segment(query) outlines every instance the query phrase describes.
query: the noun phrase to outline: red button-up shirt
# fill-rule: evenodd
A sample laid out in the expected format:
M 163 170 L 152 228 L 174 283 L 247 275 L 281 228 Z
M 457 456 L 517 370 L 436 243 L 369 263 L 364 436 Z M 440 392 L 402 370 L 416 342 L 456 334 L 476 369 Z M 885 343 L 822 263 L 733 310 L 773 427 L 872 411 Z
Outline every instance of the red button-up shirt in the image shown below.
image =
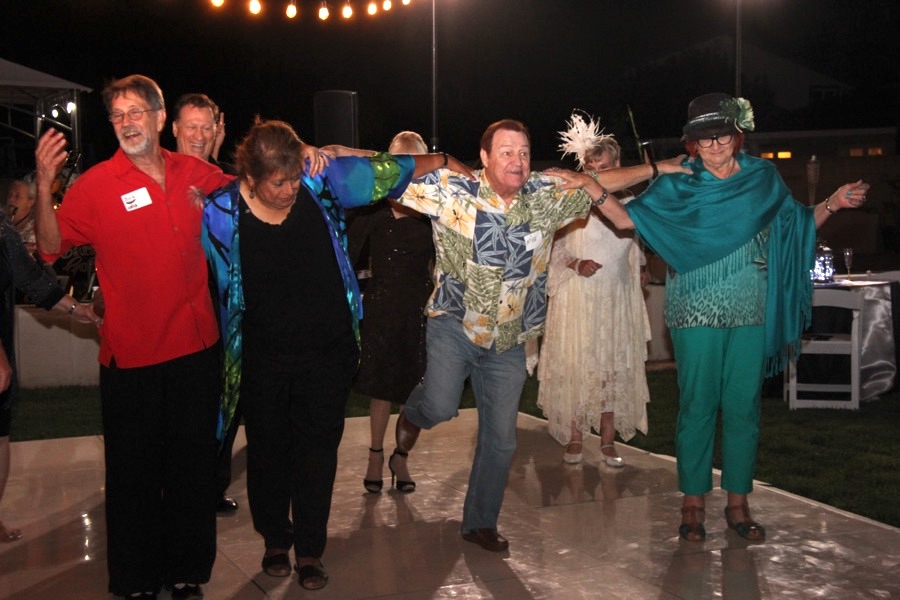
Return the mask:
M 90 244 L 96 252 L 96 268 L 105 303 L 104 323 L 101 328 L 100 362 L 108 367 L 113 357 L 118 367 L 129 368 L 157 364 L 202 350 L 215 343 L 219 335 L 209 291 L 207 266 L 200 240 L 203 197 L 232 179 L 216 167 L 193 157 L 162 150 L 165 161 L 165 191 L 154 179 L 135 167 L 120 148 L 112 158 L 95 166 L 80 176 L 66 194 L 57 214 L 62 240 L 61 253 L 73 246 Z

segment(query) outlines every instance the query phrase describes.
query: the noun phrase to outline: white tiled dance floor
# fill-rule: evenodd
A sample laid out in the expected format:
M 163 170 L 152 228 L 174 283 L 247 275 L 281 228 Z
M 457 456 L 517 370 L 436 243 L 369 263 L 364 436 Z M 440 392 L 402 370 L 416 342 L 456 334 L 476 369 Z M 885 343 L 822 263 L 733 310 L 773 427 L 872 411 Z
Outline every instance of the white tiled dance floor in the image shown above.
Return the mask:
M 207 600 L 285 598 L 412 600 L 439 599 L 672 599 L 741 598 L 900 599 L 900 530 L 759 484 L 751 498 L 754 517 L 767 527 L 769 539 L 765 544 L 750 545 L 726 529 L 723 513 L 725 493 L 717 488 L 707 500 L 707 543 L 684 543 L 677 538 L 680 502 L 673 459 L 618 446 L 628 465 L 619 471 L 599 464 L 599 440 L 587 441 L 584 464 L 571 466 L 561 462 L 561 448 L 548 436 L 544 421 L 519 414 L 518 449 L 507 487 L 499 531 L 510 540 L 510 551 L 495 555 L 461 539 L 458 532 L 477 426 L 475 410 L 464 410 L 459 418 L 423 433 L 409 463 L 418 490 L 409 496 L 390 490 L 388 470 L 384 494 L 364 494 L 362 483 L 367 457 L 369 424 L 366 418 L 349 419 L 341 447 L 328 544 L 323 560 L 331 578 L 325 590 L 302 591 L 295 578 L 275 579 L 261 572 L 262 541 L 252 529 L 245 492 L 245 442 L 242 431 L 235 446 L 234 479 L 230 492 L 242 506 L 233 516 L 218 518 L 218 554 L 211 582 L 204 586 Z M 0 513 L 1 520 L 24 531 L 24 539 L 0 546 L 0 598 L 14 600 L 107 599 L 102 439 L 95 437 L 13 443 L 12 473 Z

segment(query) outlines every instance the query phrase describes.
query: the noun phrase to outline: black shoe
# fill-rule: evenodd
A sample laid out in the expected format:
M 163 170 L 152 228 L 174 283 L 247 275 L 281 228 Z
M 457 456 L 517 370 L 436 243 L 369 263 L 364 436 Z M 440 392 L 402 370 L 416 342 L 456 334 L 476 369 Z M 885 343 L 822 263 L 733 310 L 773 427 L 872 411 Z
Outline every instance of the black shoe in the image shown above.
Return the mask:
M 264 572 L 268 575 L 274 577 L 286 577 L 292 574 L 292 570 L 288 552 L 284 552 L 263 557 L 261 565 Z
M 486 550 L 493 552 L 500 552 L 508 550 L 509 544 L 507 539 L 500 535 L 496 529 L 476 529 L 472 531 L 461 533 L 464 540 L 477 544 Z
M 301 566 L 299 563 L 295 564 L 295 568 L 298 574 L 298 582 L 303 589 L 310 590 L 316 590 L 324 588 L 327 585 L 329 577 L 320 559 L 316 564 L 309 564 Z
M 397 448 L 392 454 L 388 462 L 389 469 L 391 473 L 391 485 L 395 487 L 398 491 L 405 493 L 410 493 L 415 491 L 416 487 L 416 483 L 413 481 L 407 481 L 399 479 L 396 479 L 396 486 L 395 483 L 396 474 L 392 465 L 395 456 L 407 457 L 408 453 Z
M 367 492 L 372 493 L 381 493 L 383 486 L 383 479 L 371 480 L 364 478 L 363 483 Z M 381 468 L 383 468 L 383 449 L 375 449 L 370 447 L 369 452 L 373 454 L 377 454 L 381 455 Z
M 172 600 L 175 600 L 203 597 L 204 593 L 199 584 L 177 584 L 170 587 Z
M 223 495 L 217 500 L 216 511 L 218 513 L 226 513 L 233 512 L 237 510 L 239 505 L 233 498 Z

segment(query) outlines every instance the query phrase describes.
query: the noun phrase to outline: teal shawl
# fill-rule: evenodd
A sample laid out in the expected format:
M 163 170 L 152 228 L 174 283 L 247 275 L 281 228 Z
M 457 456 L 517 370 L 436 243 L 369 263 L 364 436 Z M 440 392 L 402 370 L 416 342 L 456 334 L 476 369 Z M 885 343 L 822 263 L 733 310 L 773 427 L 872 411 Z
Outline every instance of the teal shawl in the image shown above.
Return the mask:
M 796 202 L 772 162 L 739 153 L 737 157 L 741 170 L 726 179 L 719 179 L 706 170 L 700 158 L 684 163 L 693 170 L 691 174 L 668 175 L 657 178 L 643 194 L 625 206 L 641 238 L 678 273 L 689 277 L 699 286 L 710 280 L 717 280 L 744 266 L 743 261 L 713 263 L 730 255 L 767 227 L 770 231 L 767 250 L 766 345 L 766 376 L 773 376 L 785 367 L 788 349 L 799 350 L 800 335 L 810 322 L 812 285 L 809 273 L 815 259 L 815 226 L 812 209 Z
M 362 317 L 362 305 L 356 276 L 348 254 L 344 209 L 366 205 L 385 197 L 398 198 L 408 186 L 415 167 L 414 159 L 404 155 L 377 154 L 367 158 L 347 157 L 332 160 L 322 173 L 314 177 L 303 174 L 301 182 L 318 206 L 327 225 L 344 284 L 346 298 L 352 314 L 354 331 L 359 344 L 359 321 Z M 202 241 L 215 288 L 220 332 L 224 348 L 224 382 L 219 414 L 218 440 L 222 440 L 232 421 L 238 404 L 241 378 L 242 342 L 241 324 L 244 308 L 244 301 L 241 272 L 239 222 L 239 180 L 235 180 L 209 195 L 204 206 Z

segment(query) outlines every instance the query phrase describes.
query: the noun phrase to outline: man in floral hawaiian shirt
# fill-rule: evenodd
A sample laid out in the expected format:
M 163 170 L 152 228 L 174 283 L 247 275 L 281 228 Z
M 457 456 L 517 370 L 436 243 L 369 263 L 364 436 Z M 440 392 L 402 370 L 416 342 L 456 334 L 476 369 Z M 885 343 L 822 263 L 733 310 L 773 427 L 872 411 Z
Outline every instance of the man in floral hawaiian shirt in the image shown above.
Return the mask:
M 427 306 L 427 368 L 422 382 L 411 394 L 397 423 L 398 457 L 393 457 L 392 466 L 405 471 L 405 454 L 412 448 L 422 427 L 428 429 L 458 415 L 458 406 L 465 380 L 470 376 L 479 416 L 479 434 L 465 502 L 461 532 L 464 539 L 491 551 L 506 551 L 509 542 L 497 532 L 497 523 L 510 464 L 516 447 L 516 423 L 519 400 L 526 377 L 524 342 L 542 334 L 547 302 L 546 295 L 547 269 L 555 231 L 569 222 L 587 215 L 592 200 L 582 189 L 562 189 L 560 179 L 530 170 L 530 139 L 527 127 L 515 120 L 503 120 L 489 126 L 482 137 L 480 156 L 485 169 L 476 172 L 477 182 L 441 169 L 412 182 L 400 202 L 432 218 L 436 259 L 435 272 L 436 286 Z M 616 191 L 650 178 L 658 167 L 661 172 L 680 172 L 679 158 L 663 162 L 612 170 L 599 174 L 600 183 L 610 191 Z

